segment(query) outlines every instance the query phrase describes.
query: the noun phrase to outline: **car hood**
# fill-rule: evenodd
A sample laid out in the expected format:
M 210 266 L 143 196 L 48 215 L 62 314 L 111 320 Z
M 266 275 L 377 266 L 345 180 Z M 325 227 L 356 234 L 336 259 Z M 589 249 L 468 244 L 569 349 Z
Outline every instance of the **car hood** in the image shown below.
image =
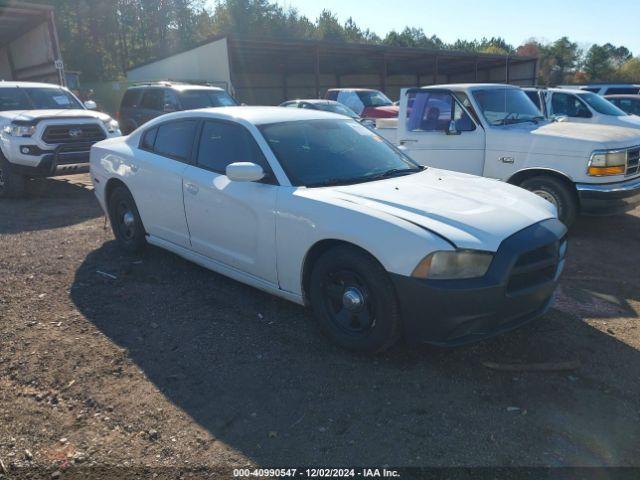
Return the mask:
M 9 123 L 13 121 L 30 122 L 36 123 L 41 120 L 54 118 L 54 119 L 77 118 L 88 118 L 97 119 L 103 121 L 107 121 L 112 118 L 107 114 L 91 110 L 77 109 L 52 109 L 50 110 L 31 110 L 9 111 L 0 112 L 0 122 Z
M 530 123 L 525 123 L 501 127 L 489 128 L 487 132 L 488 149 L 509 150 L 516 152 L 572 156 L 589 157 L 593 150 L 604 149 L 625 148 L 640 144 L 640 131 L 635 127 L 630 128 L 610 125 L 564 121 L 546 122 L 537 125 Z
M 556 216 L 555 207 L 541 198 L 523 189 L 495 180 L 431 168 L 420 173 L 383 180 L 352 185 L 309 189 L 322 196 L 328 201 L 342 201 L 356 204 L 381 213 L 402 219 L 445 238 L 459 248 L 496 251 L 503 240 L 513 234 L 533 224 Z

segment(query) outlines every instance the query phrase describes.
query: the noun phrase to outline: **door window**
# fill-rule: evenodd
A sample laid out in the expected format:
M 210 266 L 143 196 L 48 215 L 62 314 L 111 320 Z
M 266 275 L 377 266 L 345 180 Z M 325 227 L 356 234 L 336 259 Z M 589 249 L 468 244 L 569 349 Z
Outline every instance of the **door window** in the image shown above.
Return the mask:
M 251 135 L 244 127 L 233 123 L 206 121 L 203 126 L 197 156 L 197 166 L 219 173 L 224 175 L 229 164 L 237 162 L 249 162 L 259 164 L 266 173 L 265 178 L 273 178 L 270 168 L 259 147 Z
M 139 89 L 131 89 L 126 91 L 123 97 L 122 102 L 122 108 L 137 108 L 139 103 L 142 91 Z
M 362 101 L 356 93 L 357 92 L 341 91 L 338 96 L 337 100 L 341 103 L 345 105 L 355 112 L 361 115 L 365 107 L 364 103 Z
M 162 89 L 155 88 L 146 90 L 142 99 L 141 103 L 141 107 L 147 109 L 158 111 L 163 111 L 164 99 L 164 93 Z
M 163 111 L 171 112 L 180 110 L 180 105 L 176 94 L 174 91 L 167 89 L 164 93 L 164 98 Z
M 408 96 L 406 127 L 408 131 L 445 132 L 447 131 L 452 120 L 456 122 L 456 127 L 458 131 L 471 131 L 475 129 L 475 125 L 469 116 L 459 104 L 453 98 L 450 93 L 422 91 L 424 92 L 410 92 Z
M 582 101 L 574 95 L 562 93 L 554 93 L 552 97 L 552 111 L 554 115 L 564 115 L 575 118 L 588 118 L 592 117 L 592 114 Z
M 181 120 L 163 124 L 159 126 L 154 145 L 154 153 L 174 159 L 186 162 L 190 159 L 195 136 L 196 129 L 198 122 L 197 120 Z

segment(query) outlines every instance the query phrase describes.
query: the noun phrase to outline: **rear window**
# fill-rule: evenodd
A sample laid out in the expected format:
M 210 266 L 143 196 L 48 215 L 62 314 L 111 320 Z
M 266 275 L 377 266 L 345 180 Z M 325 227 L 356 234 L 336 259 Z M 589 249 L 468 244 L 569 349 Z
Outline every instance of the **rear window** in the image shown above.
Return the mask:
M 180 93 L 180 101 L 184 110 L 215 107 L 233 106 L 237 106 L 238 104 L 234 98 L 229 95 L 226 91 L 214 90 L 186 90 Z

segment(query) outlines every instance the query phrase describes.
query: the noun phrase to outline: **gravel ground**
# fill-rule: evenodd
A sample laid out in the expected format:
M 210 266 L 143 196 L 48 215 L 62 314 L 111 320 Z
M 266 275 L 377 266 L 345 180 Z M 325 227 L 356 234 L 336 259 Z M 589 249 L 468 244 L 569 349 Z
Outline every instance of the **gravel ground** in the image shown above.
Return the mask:
M 119 251 L 91 190 L 88 175 L 32 182 L 27 199 L 0 201 L 0 474 L 49 478 L 57 470 L 65 478 L 136 477 L 228 476 L 234 467 L 257 466 L 640 466 L 640 209 L 621 217 L 581 219 L 571 233 L 569 258 L 554 308 L 539 321 L 499 338 L 460 349 L 400 346 L 380 357 L 359 356 L 340 350 L 319 334 L 309 311 L 194 265 L 170 253 L 151 247 L 137 257 Z M 504 372 L 486 368 L 483 363 L 575 362 L 577 369 L 560 372 Z

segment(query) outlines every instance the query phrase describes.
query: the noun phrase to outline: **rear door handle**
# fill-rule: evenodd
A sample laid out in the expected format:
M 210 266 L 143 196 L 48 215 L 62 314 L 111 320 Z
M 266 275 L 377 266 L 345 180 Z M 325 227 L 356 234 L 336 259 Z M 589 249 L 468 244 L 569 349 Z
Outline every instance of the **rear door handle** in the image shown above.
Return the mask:
M 195 195 L 196 194 L 198 193 L 199 189 L 197 185 L 189 182 L 185 185 L 188 192 Z

